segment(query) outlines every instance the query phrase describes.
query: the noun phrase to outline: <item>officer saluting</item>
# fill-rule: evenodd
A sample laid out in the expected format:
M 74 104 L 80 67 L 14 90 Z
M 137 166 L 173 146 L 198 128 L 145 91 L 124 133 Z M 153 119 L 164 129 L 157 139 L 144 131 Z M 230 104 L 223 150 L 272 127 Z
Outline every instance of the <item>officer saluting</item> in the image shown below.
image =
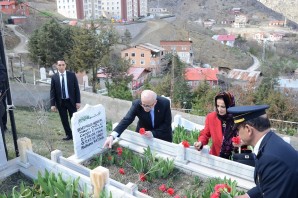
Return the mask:
M 239 132 L 241 139 L 245 145 L 250 145 L 254 147 L 253 151 L 256 156 L 254 179 L 255 179 L 256 187 L 252 188 L 244 195 L 239 196 L 236 198 L 253 198 L 262 197 L 271 198 L 294 197 L 298 197 L 298 190 L 297 186 L 298 182 L 298 152 L 293 147 L 278 136 L 271 130 L 270 122 L 265 111 L 270 107 L 267 105 L 257 105 L 255 106 L 240 106 L 228 108 L 228 112 L 233 115 L 234 122 Z

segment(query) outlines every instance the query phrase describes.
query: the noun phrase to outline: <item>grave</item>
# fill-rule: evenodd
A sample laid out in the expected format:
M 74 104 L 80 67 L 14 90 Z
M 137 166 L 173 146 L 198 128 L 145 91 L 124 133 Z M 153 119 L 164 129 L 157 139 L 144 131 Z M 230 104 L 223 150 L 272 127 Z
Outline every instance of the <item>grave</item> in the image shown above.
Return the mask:
M 40 70 L 40 79 L 42 80 L 46 80 L 47 79 L 46 74 L 46 69 L 43 67 L 41 67 Z
M 73 135 L 74 151 L 75 154 L 69 158 L 69 159 L 74 161 L 78 163 L 85 159 L 87 159 L 93 155 L 97 153 L 101 152 L 105 140 L 107 135 L 106 130 L 106 116 L 104 107 L 101 105 L 91 106 L 87 104 L 83 109 L 73 114 L 71 121 L 72 131 Z

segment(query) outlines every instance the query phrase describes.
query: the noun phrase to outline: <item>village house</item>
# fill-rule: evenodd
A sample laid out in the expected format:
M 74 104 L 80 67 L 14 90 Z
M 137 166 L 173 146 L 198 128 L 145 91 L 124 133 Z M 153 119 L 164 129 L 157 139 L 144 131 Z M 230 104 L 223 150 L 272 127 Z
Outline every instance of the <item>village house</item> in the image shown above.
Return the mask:
M 255 89 L 260 83 L 262 79 L 262 75 L 261 71 L 250 71 L 238 69 L 232 69 L 229 73 L 226 79 L 226 80 L 230 82 L 226 82 L 226 83 L 230 83 L 234 85 L 238 85 L 244 88 L 245 87 L 248 85 L 253 85 Z
M 232 14 L 235 14 L 236 15 L 241 13 L 242 11 L 242 9 L 240 8 L 232 8 L 231 12 L 232 10 Z
M 213 39 L 220 42 L 225 45 L 232 47 L 234 46 L 235 38 L 235 36 L 233 35 L 215 35 L 211 38 Z
M 253 39 L 259 41 L 260 41 L 264 40 L 265 36 L 266 35 L 262 32 L 258 32 L 260 33 L 256 33 L 253 35 Z
M 201 83 L 205 81 L 210 85 L 213 86 L 218 85 L 218 80 L 217 75 L 219 71 L 218 68 L 186 68 L 185 71 L 185 79 L 191 88 L 193 90 L 197 88 L 200 84 Z
M 275 21 L 271 21 L 269 22 L 269 26 L 284 26 L 285 25 L 285 21 L 273 20 Z
M 233 26 L 236 28 L 245 28 L 247 24 L 247 16 L 246 16 L 242 14 L 238 15 L 235 15 L 235 20 Z
M 156 46 L 149 43 L 143 43 L 145 44 L 140 44 L 133 47 L 128 48 L 121 51 L 121 57 L 127 60 L 129 60 L 132 67 L 140 67 L 152 72 L 152 75 L 155 76 L 161 72 L 161 64 L 165 54 L 163 48 L 161 47 Z
M 167 8 L 149 8 L 149 13 L 155 16 L 155 15 L 168 14 L 169 14 L 169 10 L 168 12 Z
M 277 33 L 270 33 L 268 37 L 268 40 L 274 42 L 282 40 L 282 39 L 284 35 L 285 34 Z
M 213 19 L 208 19 L 203 22 L 203 26 L 206 28 L 211 28 L 215 23 L 216 25 L 216 21 Z
M 183 62 L 187 64 L 193 65 L 193 61 L 194 57 L 193 56 L 192 41 L 180 41 L 182 40 L 176 41 L 169 41 L 164 40 L 160 41 L 160 46 L 165 49 L 165 54 L 170 54 L 174 53 L 178 55 L 179 59 Z
M 4 0 L 0 1 L 0 11 L 5 14 L 13 15 L 24 16 L 28 16 L 30 15 L 30 11 L 28 5 L 28 3 L 18 3 L 18 1 L 8 0 Z
M 133 78 L 132 79 L 131 84 L 130 82 L 128 86 L 130 87 L 133 96 L 135 96 L 139 94 L 143 91 L 143 88 L 142 88 L 146 80 L 150 78 L 151 74 L 150 71 L 146 70 L 146 68 L 140 68 L 130 67 L 127 73 L 128 76 L 132 75 Z

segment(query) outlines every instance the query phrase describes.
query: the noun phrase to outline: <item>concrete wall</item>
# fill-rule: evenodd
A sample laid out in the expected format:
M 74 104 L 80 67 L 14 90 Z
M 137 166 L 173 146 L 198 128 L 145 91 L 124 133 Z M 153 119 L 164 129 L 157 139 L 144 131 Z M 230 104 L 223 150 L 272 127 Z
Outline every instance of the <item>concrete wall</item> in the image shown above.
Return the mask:
M 15 106 L 19 106 L 28 107 L 26 106 L 41 108 L 39 107 L 44 106 L 48 109 L 50 109 L 50 85 L 36 85 L 17 83 L 10 83 L 13 103 Z M 125 115 L 131 106 L 131 102 L 129 101 L 122 100 L 83 91 L 81 91 L 81 104 L 82 102 L 81 109 L 86 104 L 92 105 L 101 104 L 105 107 L 107 120 L 110 120 L 115 123 L 120 121 Z M 184 118 L 197 124 L 204 125 L 205 117 L 201 116 L 198 116 L 181 112 L 172 109 L 172 121 L 174 121 L 174 116 L 178 114 Z M 290 141 L 292 146 L 296 149 L 298 149 L 298 137 L 291 137 Z M 133 124 L 136 126 L 137 118 Z M 281 136 L 286 136 L 285 134 Z
M 32 106 L 36 107 L 42 104 L 48 109 L 50 109 L 50 85 L 36 85 L 17 83 L 11 83 L 11 90 L 13 102 L 15 106 Z M 92 105 L 101 104 L 105 107 L 107 120 L 111 120 L 114 122 L 118 122 L 125 116 L 131 105 L 131 102 L 123 100 L 112 98 L 105 96 L 83 91 L 81 91 L 81 98 L 82 108 L 86 104 Z M 205 117 L 197 116 L 173 110 L 172 111 L 172 115 L 173 119 L 176 114 L 180 114 L 184 118 L 196 123 L 204 125 Z

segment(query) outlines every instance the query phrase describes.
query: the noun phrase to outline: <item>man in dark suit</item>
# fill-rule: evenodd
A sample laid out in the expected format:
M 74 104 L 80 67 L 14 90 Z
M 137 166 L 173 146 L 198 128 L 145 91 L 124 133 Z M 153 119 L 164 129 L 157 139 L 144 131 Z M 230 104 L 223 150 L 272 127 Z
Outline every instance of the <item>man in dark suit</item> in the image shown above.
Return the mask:
M 237 128 L 238 128 L 241 139 L 244 144 L 254 146 L 254 153 L 256 154 L 254 180 L 255 178 L 256 187 L 252 188 L 246 194 L 236 197 L 239 198 L 257 198 L 261 197 L 268 198 L 286 198 L 298 197 L 298 190 L 297 186 L 298 182 L 298 152 L 293 147 L 278 136 L 270 129 L 270 122 L 265 111 L 270 106 L 266 105 L 259 105 L 255 106 L 246 106 L 232 107 L 228 109 L 228 112 L 232 113 Z
M 70 119 L 75 111 L 80 108 L 80 92 L 77 79 L 74 73 L 65 70 L 66 65 L 64 60 L 57 61 L 57 66 L 58 72 L 52 76 L 51 83 L 50 100 L 51 98 L 51 110 L 56 112 L 58 108 L 58 110 L 61 120 L 63 126 L 66 134 L 66 137 L 62 140 L 72 140 L 72 133 L 69 122 L 68 116 L 69 115 Z
M 157 96 L 157 94 L 150 90 L 144 90 L 141 94 L 141 99 L 138 99 L 132 102 L 132 106 L 126 115 L 115 128 L 111 135 L 107 137 L 104 147 L 111 147 L 112 145 L 113 139 L 120 136 L 125 129 L 134 121 L 135 117 L 139 119 L 137 124 L 136 131 L 139 132 L 140 128 L 144 128 L 145 132 L 144 136 L 148 138 L 152 138 L 152 137 L 167 141 L 172 143 L 172 132 L 171 123 L 172 119 L 170 105 L 170 101 L 163 97 Z

